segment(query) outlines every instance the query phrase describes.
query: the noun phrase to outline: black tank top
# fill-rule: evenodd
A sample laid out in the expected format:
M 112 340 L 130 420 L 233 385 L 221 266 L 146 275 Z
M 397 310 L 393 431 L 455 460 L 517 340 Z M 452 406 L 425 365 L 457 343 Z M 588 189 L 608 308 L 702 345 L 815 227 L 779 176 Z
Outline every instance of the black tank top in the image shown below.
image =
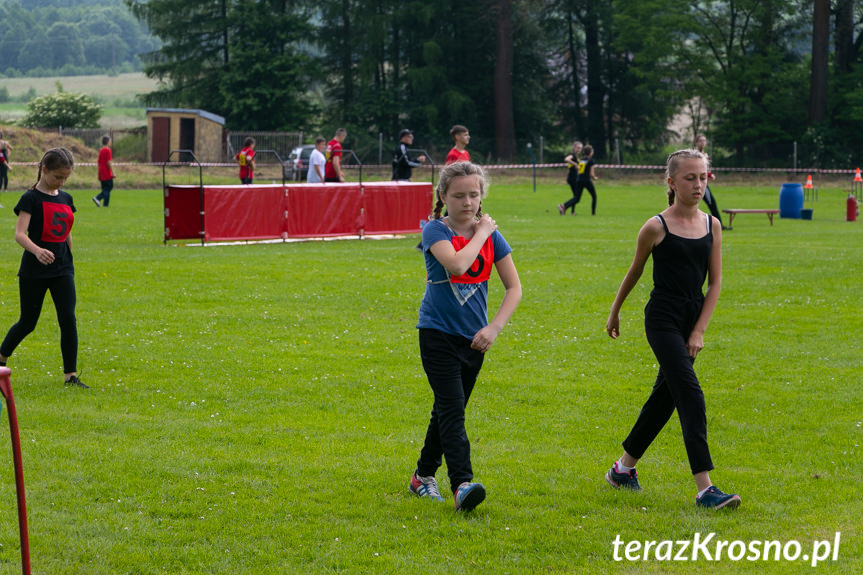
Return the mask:
M 711 216 L 705 214 L 706 234 L 699 238 L 687 238 L 676 235 L 670 232 L 662 215 L 655 216 L 662 224 L 666 234 L 662 241 L 652 249 L 654 287 L 650 298 L 658 297 L 664 300 L 698 300 L 703 299 L 702 287 L 706 279 L 713 242 Z

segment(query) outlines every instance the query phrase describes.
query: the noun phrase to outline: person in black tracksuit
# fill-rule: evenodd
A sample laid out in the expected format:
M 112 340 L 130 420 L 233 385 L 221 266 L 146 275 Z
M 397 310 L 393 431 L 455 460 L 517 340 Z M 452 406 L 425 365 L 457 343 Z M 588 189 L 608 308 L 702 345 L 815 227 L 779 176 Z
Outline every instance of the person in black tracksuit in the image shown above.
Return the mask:
M 594 151 L 591 145 L 586 145 L 583 149 L 581 161 L 579 161 L 575 187 L 573 191 L 573 197 L 560 207 L 559 205 L 559 210 L 562 216 L 568 208 L 572 208 L 573 214 L 575 206 L 580 200 L 585 189 L 592 195 L 591 214 L 595 216 L 597 200 L 596 190 L 593 184 L 593 180 L 598 179 L 595 173 L 593 155 Z
M 71 174 L 74 166 L 73 154 L 65 148 L 53 148 L 45 153 L 40 161 L 37 183 L 23 194 L 14 210 L 17 216 L 15 239 L 24 249 L 19 272 L 20 318 L 9 330 L 0 346 L 0 365 L 4 365 L 22 340 L 35 329 L 41 312 L 45 294 L 50 291 L 56 310 L 61 336 L 60 344 L 66 385 L 87 388 L 77 376 L 78 337 L 75 316 L 76 296 L 71 233 L 76 209 L 71 195 L 60 189 Z
M 564 162 L 568 165 L 566 181 L 570 188 L 574 199 L 577 193 L 578 174 L 580 165 L 579 158 L 584 146 L 581 141 L 575 141 L 572 146 L 572 153 L 568 155 L 564 158 Z M 558 209 L 561 216 L 565 214 L 564 204 L 559 204 Z M 572 212 L 574 216 L 574 204 L 572 204 Z
M 709 163 L 705 155 L 696 150 L 681 150 L 669 156 L 667 168 L 669 207 L 660 214 L 649 219 L 640 230 L 635 257 L 619 289 L 607 321 L 606 330 L 612 338 L 618 338 L 620 331 L 619 313 L 623 303 L 640 278 L 647 259 L 652 253 L 654 287 L 645 310 L 645 330 L 647 338 L 660 366 L 653 389 L 623 445 L 624 453 L 606 475 L 606 480 L 615 488 L 640 490 L 635 465 L 677 409 L 690 466 L 697 486 L 696 505 L 709 508 L 736 507 L 741 503 L 738 495 L 724 493 L 711 484 L 709 473 L 713 466 L 707 442 L 706 412 L 704 396 L 693 368 L 694 360 L 703 347 L 703 337 L 719 296 L 721 281 L 721 225 L 716 219 L 698 210 L 708 179 Z M 705 278 L 708 286 L 705 294 L 701 294 Z
M 407 129 L 403 129 L 399 134 L 399 143 L 394 153 L 393 160 L 393 171 L 392 180 L 401 180 L 406 181 L 411 179 L 413 167 L 419 167 L 425 160 L 425 155 L 419 155 L 416 160 L 411 158 L 409 148 L 412 144 L 414 139 L 413 132 Z
M 713 217 L 715 217 L 719 222 L 722 229 L 724 230 L 728 229 L 723 225 L 721 215 L 717 205 L 715 197 L 709 187 L 709 185 L 706 185 L 703 199 Z M 707 155 L 704 151 L 707 141 L 705 135 L 697 135 L 694 145 L 695 145 L 695 149 Z M 715 180 L 715 176 L 712 172 L 708 172 L 708 178 L 710 181 Z

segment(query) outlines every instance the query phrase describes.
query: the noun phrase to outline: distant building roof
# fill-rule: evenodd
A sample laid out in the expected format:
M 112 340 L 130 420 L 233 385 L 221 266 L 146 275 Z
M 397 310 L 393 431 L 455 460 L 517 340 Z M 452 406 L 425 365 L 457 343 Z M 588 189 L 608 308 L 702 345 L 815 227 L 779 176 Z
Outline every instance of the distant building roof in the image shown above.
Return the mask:
M 198 109 L 167 108 L 147 108 L 146 111 L 149 115 L 150 112 L 165 113 L 173 113 L 194 114 L 224 126 L 225 122 L 225 118 L 215 114 Z

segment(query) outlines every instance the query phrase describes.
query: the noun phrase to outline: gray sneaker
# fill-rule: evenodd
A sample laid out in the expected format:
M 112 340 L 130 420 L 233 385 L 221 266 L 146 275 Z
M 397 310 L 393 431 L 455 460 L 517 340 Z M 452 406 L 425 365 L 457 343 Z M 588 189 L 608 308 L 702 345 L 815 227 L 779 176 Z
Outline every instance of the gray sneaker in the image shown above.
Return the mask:
M 434 501 L 443 501 L 443 499 L 439 492 L 435 477 L 434 476 L 422 477 L 418 476 L 415 472 L 412 476 L 409 485 L 409 490 L 417 496 L 428 498 Z

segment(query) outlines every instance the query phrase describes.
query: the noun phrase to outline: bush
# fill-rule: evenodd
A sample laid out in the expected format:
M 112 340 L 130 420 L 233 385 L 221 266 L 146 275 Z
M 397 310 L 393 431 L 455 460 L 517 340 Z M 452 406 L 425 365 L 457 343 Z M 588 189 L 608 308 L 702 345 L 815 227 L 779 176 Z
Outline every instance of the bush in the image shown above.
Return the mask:
M 23 120 L 23 124 L 30 127 L 41 127 L 97 128 L 102 114 L 102 109 L 89 95 L 64 92 L 59 92 L 52 95 L 48 95 L 35 98 L 28 103 L 28 113 Z

